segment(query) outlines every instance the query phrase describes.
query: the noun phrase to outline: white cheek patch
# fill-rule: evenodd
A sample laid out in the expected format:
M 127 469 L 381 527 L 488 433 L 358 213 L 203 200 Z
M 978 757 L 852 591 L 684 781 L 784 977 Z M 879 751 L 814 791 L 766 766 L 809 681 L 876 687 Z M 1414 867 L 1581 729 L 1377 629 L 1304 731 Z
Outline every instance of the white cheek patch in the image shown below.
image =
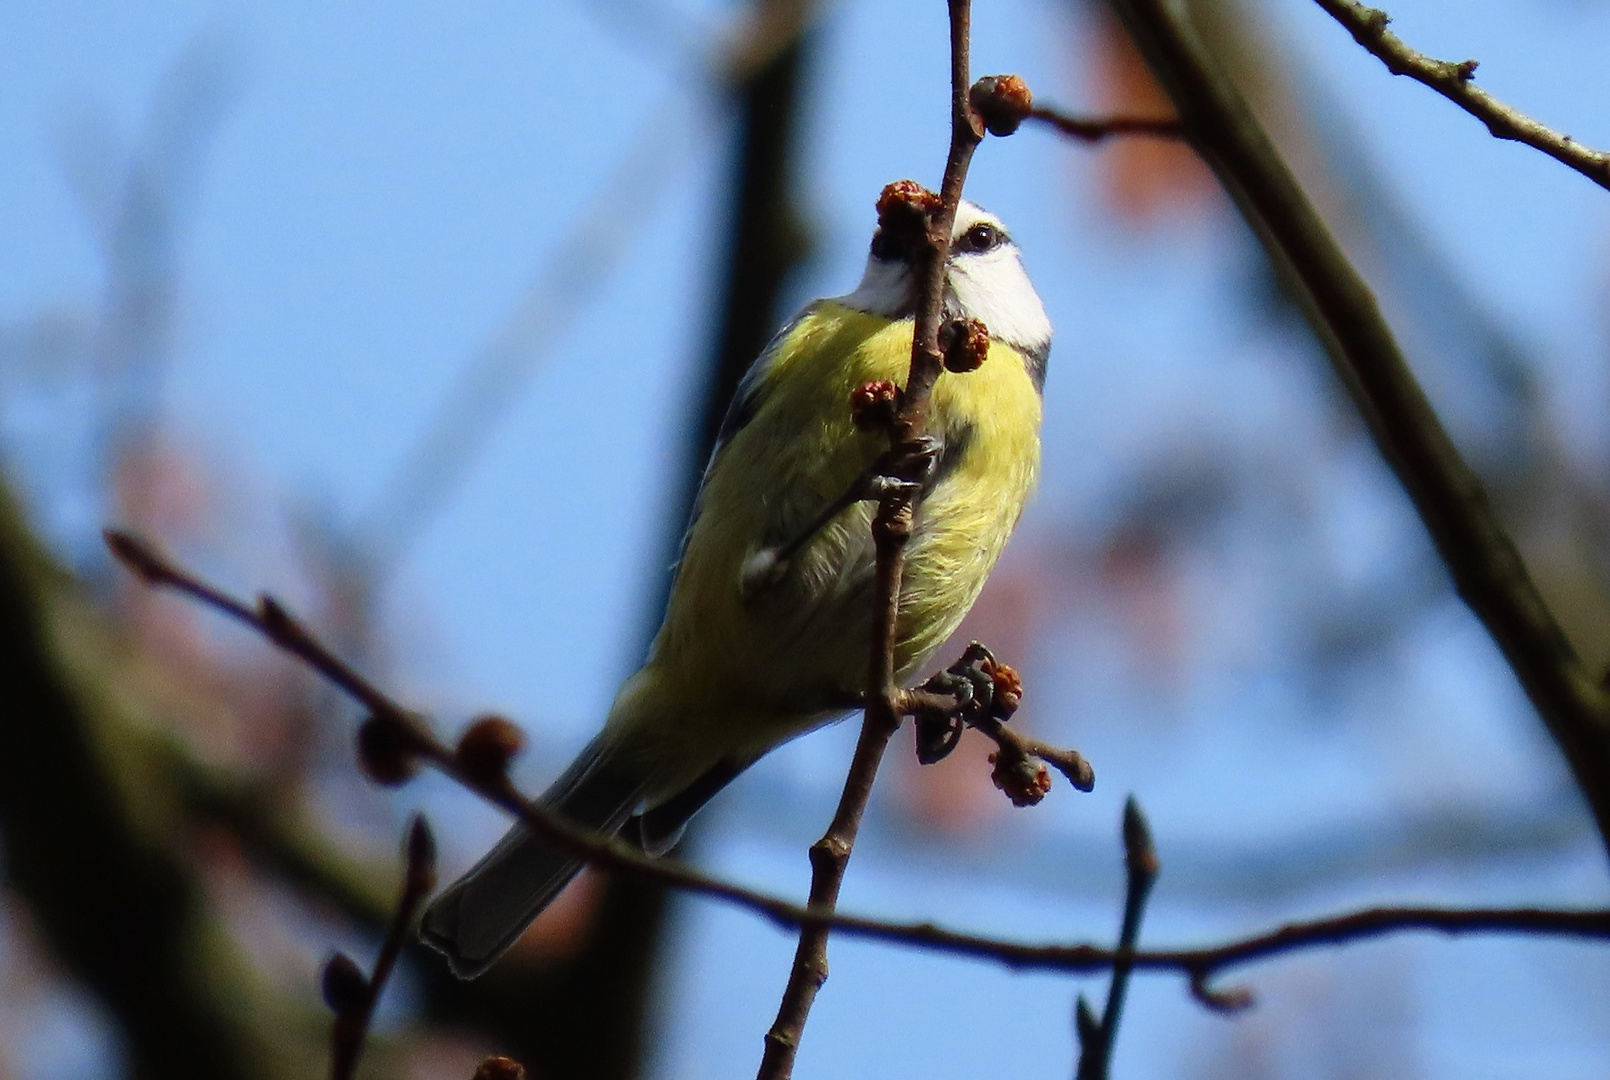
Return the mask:
M 989 252 L 963 253 L 952 257 L 948 276 L 950 288 L 961 316 L 981 320 L 992 337 L 1027 353 L 1042 351 L 1049 346 L 1052 330 L 1042 304 L 1029 279 L 1015 247 L 1005 246 Z
M 1018 248 L 1009 241 L 989 251 L 952 251 L 947 272 L 947 313 L 981 320 L 993 338 L 1018 349 L 1028 356 L 1044 356 L 1049 348 L 1052 330 L 1042 304 L 1022 264 Z M 912 317 L 915 306 L 915 280 L 910 264 L 896 260 L 881 260 L 869 256 L 862 280 L 854 291 L 838 299 L 839 303 L 856 310 L 891 319 Z M 954 236 L 960 237 L 975 224 L 988 223 L 1005 235 L 1004 225 L 974 204 L 964 199 L 958 208 Z

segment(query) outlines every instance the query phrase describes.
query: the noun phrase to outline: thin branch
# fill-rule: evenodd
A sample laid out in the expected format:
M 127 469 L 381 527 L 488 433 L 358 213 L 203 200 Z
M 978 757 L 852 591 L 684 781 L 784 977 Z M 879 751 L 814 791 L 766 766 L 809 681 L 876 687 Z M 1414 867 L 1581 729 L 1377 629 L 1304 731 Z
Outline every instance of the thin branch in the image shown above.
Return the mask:
M 1000 962 L 1014 969 L 1086 974 L 1112 968 L 1118 951 L 1087 944 L 1038 944 L 1015 942 L 945 929 L 929 923 L 904 923 L 822 911 L 701 874 L 670 858 L 651 859 L 616 839 L 582 832 L 513 789 L 505 775 L 470 766 L 422 727 L 417 718 L 341 662 L 271 600 L 263 609 L 280 612 L 274 619 L 266 617 L 166 561 L 145 542 L 127 533 L 108 533 L 110 549 L 148 585 L 175 588 L 248 625 L 277 646 L 314 667 L 357 700 L 374 706 L 372 719 L 390 725 L 421 759 L 516 817 L 537 834 L 596 865 L 641 876 L 756 913 L 783 927 L 825 926 L 858 937 Z M 1201 983 L 1219 971 L 1304 947 L 1335 944 L 1406 930 L 1436 930 L 1448 933 L 1504 932 L 1610 940 L 1610 910 L 1559 911 L 1534 908 L 1457 909 L 1418 907 L 1379 907 L 1319 921 L 1288 924 L 1272 932 L 1208 948 L 1134 952 L 1131 960 L 1137 970 L 1175 970 Z
M 1108 998 L 1099 1022 L 1095 1022 L 1084 996 L 1079 996 L 1076 1008 L 1077 1028 L 1081 1049 L 1075 1080 L 1106 1080 L 1109 1074 L 1112 1053 L 1130 976 L 1134 968 L 1134 954 L 1145 907 L 1160 870 L 1160 865 L 1149 827 L 1133 795 L 1126 802 L 1122 828 L 1126 866 L 1126 896 L 1118 946 L 1111 971 Z
M 456 750 L 437 739 L 419 715 L 402 706 L 335 655 L 272 597 L 262 596 L 257 610 L 172 563 L 145 540 L 127 532 L 107 531 L 106 537 L 110 551 L 148 586 L 178 590 L 256 631 L 277 647 L 311 666 L 371 713 L 359 734 L 360 754 L 366 773 L 381 783 L 399 783 L 412 775 L 415 759 L 421 760 L 520 820 L 536 834 L 600 867 L 633 874 L 758 913 L 783 927 L 838 927 L 867 936 L 903 936 L 898 924 L 832 914 L 704 875 L 672 858 L 651 858 L 620 840 L 582 831 L 538 802 L 525 798 L 512 786 L 503 767 L 487 767 L 487 756 L 512 758 L 513 748 L 488 756 L 482 736 L 495 730 L 508 746 L 503 722 L 483 720 L 472 726 Z M 914 944 L 934 927 L 912 927 Z M 987 941 L 963 935 L 956 940 Z M 1009 954 L 1019 947 L 1007 945 Z
M 951 75 L 951 141 L 938 199 L 913 184 L 891 184 L 879 199 L 880 226 L 887 230 L 910 229 L 912 220 L 923 220 L 926 243 L 913 245 L 920 257 L 910 370 L 888 433 L 892 452 L 911 456 L 913 473 L 892 469 L 897 480 L 916 480 L 926 433 L 930 393 L 945 365 L 939 342 L 945 270 L 954 220 L 972 155 L 985 131 L 970 104 L 970 0 L 949 0 Z M 895 660 L 899 598 L 905 551 L 918 507 L 909 488 L 893 488 L 879 500 L 872 524 L 875 564 L 866 705 L 862 728 L 836 812 L 825 835 L 809 850 L 813 874 L 808 898 L 813 909 L 833 911 L 859 827 L 883 753 L 901 722 L 901 690 L 896 681 Z M 827 978 L 827 924 L 801 926 L 795 956 L 775 1020 L 768 1031 L 757 1080 L 787 1080 L 791 1075 L 801 1035 L 816 995 Z
M 1112 0 L 1113 6 L 1174 103 L 1188 135 L 1253 228 L 1278 271 L 1284 275 L 1370 429 L 1380 451 L 1411 498 L 1459 592 L 1495 640 L 1572 769 L 1577 784 L 1591 806 L 1603 841 L 1610 847 L 1610 720 L 1604 691 L 1583 664 L 1531 580 L 1515 545 L 1493 512 L 1484 489 L 1449 438 L 1407 364 L 1366 283 L 1354 269 L 1244 101 L 1177 7 L 1167 0 Z
M 1492 96 L 1473 82 L 1478 63 L 1475 59 L 1456 62 L 1435 59 L 1417 51 L 1386 29 L 1391 17 L 1385 12 L 1351 0 L 1316 0 L 1320 7 L 1342 24 L 1362 47 L 1380 59 L 1393 74 L 1407 76 L 1426 85 L 1483 122 L 1494 138 L 1522 142 L 1561 162 L 1606 189 L 1610 189 L 1610 153 L 1594 149 L 1548 127 Z
M 325 965 L 322 981 L 325 1000 L 335 1014 L 331 1037 L 331 1080 L 351 1080 L 356 1072 L 373 1014 L 381 994 L 409 938 L 420 906 L 435 886 L 435 842 L 422 816 L 412 820 L 405 846 L 405 871 L 401 895 L 371 975 L 365 978 L 353 960 L 338 952 Z
M 1183 138 L 1183 130 L 1178 119 L 1170 117 L 1161 118 L 1120 116 L 1102 117 L 1075 116 L 1050 107 L 1035 105 L 1028 114 L 1028 118 L 1047 125 L 1063 134 L 1084 142 L 1097 143 L 1112 137 L 1137 136 L 1176 139 Z

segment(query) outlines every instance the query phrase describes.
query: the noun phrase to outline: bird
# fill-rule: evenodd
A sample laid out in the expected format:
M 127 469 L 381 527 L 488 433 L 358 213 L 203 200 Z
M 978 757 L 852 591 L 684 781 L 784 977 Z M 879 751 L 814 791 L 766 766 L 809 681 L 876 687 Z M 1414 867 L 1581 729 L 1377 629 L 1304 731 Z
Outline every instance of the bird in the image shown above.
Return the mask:
M 847 497 L 890 448 L 886 433 L 858 429 L 848 404 L 857 389 L 882 380 L 904 385 L 912 350 L 921 255 L 913 238 L 881 225 L 873 235 L 862 279 L 848 295 L 810 302 L 784 325 L 742 378 L 719 430 L 683 541 L 664 617 L 641 668 L 621 685 L 600 732 L 539 799 L 573 825 L 604 835 L 627 834 L 652 855 L 672 848 L 690 817 L 744 770 L 779 744 L 846 715 L 867 684 L 875 555 L 869 501 Z M 1038 475 L 1043 390 L 1052 329 L 1015 242 L 999 218 L 963 199 L 956 210 L 943 290 L 943 317 L 982 321 L 991 342 L 983 364 L 969 373 L 943 375 L 931 391 L 927 432 L 935 449 L 921 485 L 900 591 L 894 655 L 897 678 L 907 680 L 927 663 L 968 612 L 1017 523 Z M 488 854 L 434 900 L 421 920 L 420 935 L 462 979 L 483 974 L 579 871 L 584 862 L 517 823 Z

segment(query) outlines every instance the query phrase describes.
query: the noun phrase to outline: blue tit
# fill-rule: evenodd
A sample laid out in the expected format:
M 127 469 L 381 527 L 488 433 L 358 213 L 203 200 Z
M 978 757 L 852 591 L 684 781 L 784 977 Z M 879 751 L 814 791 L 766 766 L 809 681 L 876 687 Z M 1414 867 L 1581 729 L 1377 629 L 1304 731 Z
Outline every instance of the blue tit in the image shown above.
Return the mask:
M 782 329 L 741 381 L 705 472 L 664 618 L 643 666 L 620 687 L 602 731 L 542 796 L 543 803 L 578 826 L 611 835 L 629 826 L 648 852 L 668 850 L 692 814 L 770 748 L 841 716 L 866 686 L 874 561 L 869 502 L 851 502 L 822 525 L 823 516 L 889 447 L 885 433 L 857 430 L 847 403 L 856 389 L 874 380 L 906 381 L 912 347 L 917 283 L 912 252 L 881 232 L 874 236 L 863 279 L 849 295 L 811 302 Z M 969 611 L 1018 520 L 1038 472 L 1041 395 L 1052 330 L 1013 241 L 999 219 L 964 201 L 956 216 L 944 296 L 945 318 L 974 318 L 988 327 L 991 343 L 985 363 L 974 372 L 942 375 L 931 395 L 929 432 L 943 443 L 920 500 L 900 590 L 895 661 L 902 682 L 921 669 Z M 466 979 L 484 972 L 579 871 L 582 861 L 516 825 L 478 864 L 437 898 L 424 917 L 420 934 Z

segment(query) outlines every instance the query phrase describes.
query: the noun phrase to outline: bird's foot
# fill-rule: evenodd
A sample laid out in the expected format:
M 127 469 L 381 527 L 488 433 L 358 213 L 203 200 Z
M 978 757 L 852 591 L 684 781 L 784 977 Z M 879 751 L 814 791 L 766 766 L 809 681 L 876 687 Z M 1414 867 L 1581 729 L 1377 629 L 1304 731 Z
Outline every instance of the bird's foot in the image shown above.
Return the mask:
M 930 434 L 924 434 L 891 449 L 877 459 L 862 477 L 860 499 L 880 500 L 890 494 L 911 498 L 921 493 L 932 482 L 944 449 L 943 439 Z

